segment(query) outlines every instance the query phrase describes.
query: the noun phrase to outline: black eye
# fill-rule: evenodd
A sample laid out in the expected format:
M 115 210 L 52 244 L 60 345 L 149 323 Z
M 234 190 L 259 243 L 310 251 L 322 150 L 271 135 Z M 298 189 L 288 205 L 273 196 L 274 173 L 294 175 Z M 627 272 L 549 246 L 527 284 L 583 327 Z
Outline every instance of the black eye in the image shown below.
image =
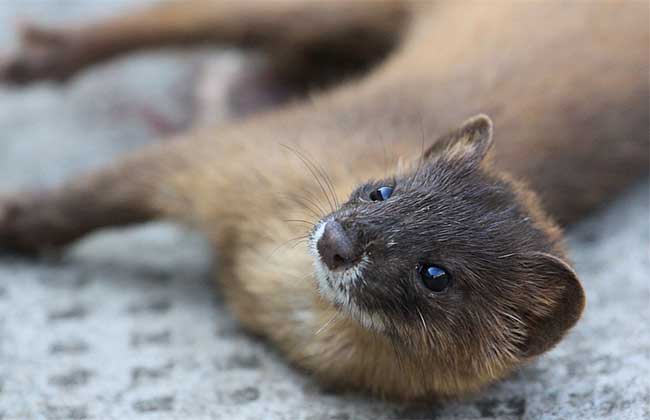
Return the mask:
M 439 292 L 443 291 L 447 288 L 449 284 L 451 279 L 448 273 L 443 269 L 434 265 L 425 264 L 420 266 L 419 271 L 422 280 L 425 286 L 429 289 L 435 292 Z
M 383 201 L 388 199 L 392 195 L 393 189 L 392 187 L 384 186 L 382 186 L 375 190 L 370 193 L 369 198 L 373 201 Z

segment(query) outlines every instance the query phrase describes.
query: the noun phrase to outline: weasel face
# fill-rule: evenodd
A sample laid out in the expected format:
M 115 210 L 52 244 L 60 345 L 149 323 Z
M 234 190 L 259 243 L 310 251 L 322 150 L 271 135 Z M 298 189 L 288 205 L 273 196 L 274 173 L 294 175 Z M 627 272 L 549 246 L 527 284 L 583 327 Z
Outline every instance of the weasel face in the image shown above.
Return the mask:
M 480 117 L 469 122 L 457 132 L 438 141 L 417 166 L 404 174 L 360 186 L 339 209 L 322 220 L 312 232 L 310 244 L 319 289 L 322 295 L 342 311 L 365 327 L 395 339 L 396 345 L 420 355 L 427 355 L 464 369 L 471 365 L 479 373 L 502 374 L 522 360 L 540 353 L 553 346 L 576 321 L 582 310 L 584 297 L 575 273 L 561 258 L 559 230 L 538 210 L 533 196 L 519 185 L 495 173 L 481 163 L 491 140 L 489 119 Z

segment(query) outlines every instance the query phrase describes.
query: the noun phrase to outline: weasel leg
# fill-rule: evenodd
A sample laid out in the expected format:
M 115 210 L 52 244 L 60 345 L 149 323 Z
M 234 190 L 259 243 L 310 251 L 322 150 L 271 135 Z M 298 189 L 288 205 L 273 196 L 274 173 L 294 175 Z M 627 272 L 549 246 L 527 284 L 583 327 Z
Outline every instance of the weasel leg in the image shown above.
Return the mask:
M 56 29 L 49 29 L 36 25 L 24 25 L 20 33 L 21 42 L 18 51 L 0 60 L 0 82 L 15 83 L 27 83 L 41 79 L 63 81 L 88 66 L 131 51 L 162 46 L 205 42 L 254 47 L 285 52 L 298 51 L 314 52 L 307 46 L 320 45 L 337 45 L 344 48 L 326 48 L 332 51 L 342 51 L 357 58 L 382 43 L 392 42 L 403 25 L 407 10 L 405 2 L 397 0 L 384 0 L 374 3 L 340 1 L 323 3 L 309 0 L 273 1 L 262 0 L 241 2 L 204 0 L 189 0 L 181 2 L 169 1 L 93 22 Z
M 167 149 L 160 147 L 127 158 L 111 166 L 85 176 L 73 179 L 58 188 L 5 195 L 0 195 L 0 250 L 6 250 L 29 253 L 63 246 L 98 228 L 139 223 L 161 216 L 163 212 L 157 203 L 166 170 L 172 167 L 175 156 L 170 153 L 161 153 Z

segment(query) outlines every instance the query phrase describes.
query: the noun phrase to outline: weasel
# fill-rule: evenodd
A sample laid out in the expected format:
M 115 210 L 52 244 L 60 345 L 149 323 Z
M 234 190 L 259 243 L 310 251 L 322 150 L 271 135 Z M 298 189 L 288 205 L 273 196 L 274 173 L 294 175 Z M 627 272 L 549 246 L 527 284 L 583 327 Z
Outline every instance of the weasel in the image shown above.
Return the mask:
M 195 1 L 165 3 L 89 24 L 59 29 L 26 28 L 20 50 L 2 60 L 0 78 L 7 82 L 25 83 L 41 79 L 63 80 L 90 65 L 126 52 L 163 45 L 208 42 L 266 50 L 271 61 L 318 86 L 323 56 L 331 72 L 339 61 L 370 69 L 293 103 L 215 128 L 198 128 L 166 143 L 149 147 L 111 166 L 50 190 L 5 194 L 0 200 L 0 249 L 31 252 L 65 245 L 98 228 L 169 218 L 203 231 L 218 250 L 218 278 L 232 310 L 247 330 L 265 337 L 281 349 L 289 360 L 326 383 L 402 400 L 455 397 L 476 391 L 554 347 L 578 320 L 586 302 L 582 286 L 566 257 L 559 226 L 574 222 L 649 171 L 648 5 L 644 2 L 439 2 L 431 3 L 274 1 L 227 2 Z

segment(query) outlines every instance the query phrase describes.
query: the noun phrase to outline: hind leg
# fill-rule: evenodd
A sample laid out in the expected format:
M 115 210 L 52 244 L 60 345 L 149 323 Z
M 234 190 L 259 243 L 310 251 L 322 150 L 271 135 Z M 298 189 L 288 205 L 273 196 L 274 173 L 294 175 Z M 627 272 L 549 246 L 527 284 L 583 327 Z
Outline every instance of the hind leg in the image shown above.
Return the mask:
M 332 2 L 302 1 L 270 1 L 264 0 L 240 2 L 234 1 L 191 0 L 165 2 L 105 19 L 73 26 L 50 28 L 34 25 L 25 26 L 21 32 L 21 44 L 17 52 L 0 60 L 0 81 L 11 83 L 27 83 L 37 80 L 65 80 L 86 67 L 132 51 L 171 45 L 207 43 L 258 48 L 273 52 L 296 52 L 300 54 L 321 56 L 320 51 L 341 52 L 351 57 L 358 58 L 393 43 L 404 24 L 407 8 L 404 2 L 397 0 L 385 0 L 374 3 L 337 1 Z M 338 64 L 345 64 L 351 60 L 346 59 Z

